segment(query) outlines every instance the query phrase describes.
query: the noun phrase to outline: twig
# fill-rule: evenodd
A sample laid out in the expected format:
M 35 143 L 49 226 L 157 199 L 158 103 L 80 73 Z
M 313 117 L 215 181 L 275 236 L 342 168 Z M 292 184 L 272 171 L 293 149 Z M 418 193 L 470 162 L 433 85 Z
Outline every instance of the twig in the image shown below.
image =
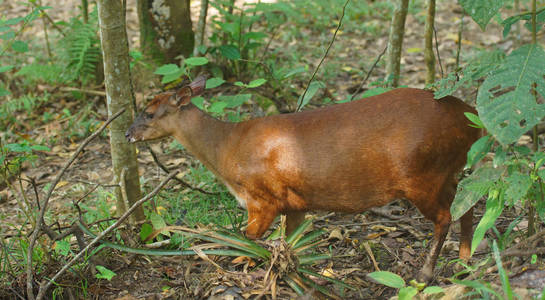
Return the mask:
M 441 78 L 444 78 L 444 73 L 441 59 L 438 47 L 437 32 L 435 26 L 433 26 L 435 42 L 436 52 L 437 53 L 437 57 L 441 72 Z
M 304 92 L 301 97 L 301 101 L 298 105 L 296 112 L 301 110 L 302 108 L 303 100 L 309 88 L 317 73 L 317 72 L 327 56 L 336 38 L 336 36 L 339 30 L 342 25 L 342 21 L 345 15 L 346 6 L 347 6 L 350 0 L 346 0 L 342 10 L 342 14 L 338 23 L 337 27 L 326 51 L 315 70 L 307 84 L 307 86 Z
M 460 28 L 458 32 L 458 42 L 456 56 L 455 68 L 456 72 L 458 71 L 459 67 L 460 59 L 461 47 L 462 41 L 462 37 L 464 22 L 465 11 L 462 11 L 462 15 L 460 23 Z
M 36 218 L 36 223 L 35 228 L 30 238 L 29 245 L 27 249 L 27 265 L 26 269 L 27 279 L 27 297 L 32 300 L 34 300 L 33 288 L 32 259 L 33 250 L 37 239 L 42 228 L 45 213 L 50 198 L 55 188 L 66 171 L 72 164 L 87 144 L 100 134 L 111 122 L 125 112 L 125 108 L 110 117 L 97 131 L 83 141 L 69 160 L 65 164 L 54 179 L 54 180 L 41 206 L 39 213 Z
M 59 27 L 45 11 L 45 10 L 40 9 L 41 13 L 45 16 L 45 18 L 52 24 L 50 25 L 62 34 L 64 38 L 66 35 L 63 30 Z M 37 9 L 39 9 L 38 3 L 37 5 L 35 2 L 35 1 L 28 1 Z
M 68 87 L 63 87 L 59 89 L 62 92 L 79 92 L 88 94 L 93 95 L 105 97 L 107 92 L 94 90 L 83 89 Z
M 380 60 L 385 53 L 387 49 L 388 45 L 386 45 L 386 46 L 376 59 L 374 63 L 366 75 L 366 76 L 358 88 L 352 95 L 350 99 L 351 102 L 355 96 L 360 92 L 367 81 L 369 79 L 370 75 L 374 69 L 377 65 Z
M 198 187 L 194 187 L 188 183 L 181 179 L 177 177 L 173 178 L 186 187 L 204 194 L 213 195 L 218 195 L 221 193 L 209 192 Z M 168 174 L 170 172 L 159 160 L 157 156 L 151 148 L 152 147 L 146 146 L 152 157 L 154 161 L 164 172 Z
M 45 291 L 55 282 L 57 278 L 65 272 L 78 260 L 93 246 L 97 243 L 114 229 L 118 227 L 122 223 L 131 215 L 134 210 L 157 194 L 168 181 L 169 181 L 179 173 L 179 170 L 177 170 L 172 172 L 162 181 L 159 184 L 155 189 L 144 197 L 134 203 L 117 221 L 102 232 L 96 237 L 84 248 L 65 265 L 49 280 L 45 280 L 41 283 L 37 298 L 39 300 L 44 296 Z

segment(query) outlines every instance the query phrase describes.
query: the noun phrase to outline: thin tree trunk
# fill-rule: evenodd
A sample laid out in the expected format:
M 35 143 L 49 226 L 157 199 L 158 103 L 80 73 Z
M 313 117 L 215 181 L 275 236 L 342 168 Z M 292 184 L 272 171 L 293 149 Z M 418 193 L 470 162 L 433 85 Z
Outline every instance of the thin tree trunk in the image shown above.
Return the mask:
M 389 41 L 387 53 L 387 75 L 388 79 L 391 79 L 389 86 L 396 87 L 399 85 L 400 68 L 400 62 L 403 42 L 405 22 L 408 9 L 409 0 L 398 0 L 393 14 L 389 37 Z
M 143 52 L 147 57 L 152 59 L 159 64 L 176 62 L 176 58 L 180 55 L 187 57 L 193 53 L 195 38 L 191 20 L 189 0 L 137 0 L 137 11 L 139 20 L 140 32 L 140 45 Z
M 201 0 L 201 7 L 200 14 L 198 22 L 196 35 L 195 44 L 193 55 L 196 56 L 199 54 L 198 48 L 204 44 L 205 31 L 208 8 L 208 0 Z
M 131 108 L 134 112 L 133 100 L 134 96 L 132 92 L 128 56 L 128 43 L 122 2 L 118 0 L 97 0 L 100 31 L 100 36 L 103 54 L 105 81 L 106 92 L 107 96 L 108 114 L 111 115 L 123 108 Z M 127 142 L 124 135 L 125 131 L 133 121 L 133 113 L 128 109 L 125 113 L 110 124 L 110 144 L 115 183 L 119 182 L 121 177 L 124 177 L 124 181 L 120 186 L 126 186 L 127 203 L 131 205 L 141 198 L 136 151 L 135 146 Z M 122 215 L 127 208 L 121 190 L 118 186 L 115 190 L 117 201 L 117 214 Z M 144 220 L 143 208 L 138 208 L 133 215 L 135 220 Z M 124 176 L 120 176 L 124 168 Z
M 424 57 L 427 70 L 425 84 L 432 84 L 435 80 L 435 58 L 433 48 L 434 23 L 436 0 L 428 0 L 428 9 L 425 27 L 425 42 Z

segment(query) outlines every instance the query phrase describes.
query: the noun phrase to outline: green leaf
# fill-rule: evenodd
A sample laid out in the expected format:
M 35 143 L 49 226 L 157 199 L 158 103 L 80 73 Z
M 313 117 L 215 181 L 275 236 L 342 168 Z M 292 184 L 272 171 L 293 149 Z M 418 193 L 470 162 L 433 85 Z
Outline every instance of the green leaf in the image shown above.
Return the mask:
M 464 112 L 464 114 L 466 117 L 466 118 L 470 120 L 473 124 L 469 124 L 469 126 L 471 126 L 475 128 L 484 128 L 484 125 L 478 116 L 472 113 L 468 112 Z
M 243 42 L 245 43 L 249 40 L 251 39 L 256 40 L 261 40 L 267 37 L 267 34 L 266 34 L 262 32 L 249 32 L 242 35 Z
M 430 287 L 426 287 L 423 291 L 424 294 L 433 294 L 444 293 L 444 291 L 441 287 L 437 286 L 428 286 Z
M 304 99 L 302 98 L 303 94 L 299 97 L 297 106 L 300 110 L 301 109 L 308 104 L 309 100 L 310 101 L 320 88 L 324 87 L 324 84 L 318 81 L 313 81 L 309 86 L 307 91 L 304 95 Z
M 55 242 L 55 252 L 59 253 L 60 255 L 65 256 L 69 254 L 70 252 L 70 243 L 67 241 L 63 240 L 59 240 Z
M 203 110 L 204 104 L 204 98 L 201 96 L 196 96 L 198 97 L 193 97 L 191 98 L 191 102 L 200 109 Z
M 206 89 L 216 88 L 217 87 L 224 83 L 225 81 L 224 79 L 216 77 L 212 78 L 211 78 L 206 81 Z
M 456 284 L 463 285 L 472 288 L 477 291 L 482 292 L 487 292 L 487 293 L 495 295 L 497 299 L 503 299 L 498 293 L 489 287 L 480 282 L 476 280 L 457 280 L 455 279 L 451 281 Z
M 162 75 L 166 75 L 174 73 L 179 71 L 181 69 L 175 64 L 165 64 L 155 70 L 154 74 Z
M 227 107 L 227 103 L 222 101 L 218 101 L 220 102 L 215 102 L 210 106 L 209 111 L 213 113 L 222 113 L 225 108 Z
M 99 273 L 95 274 L 95 277 L 98 279 L 105 279 L 109 281 L 116 275 L 116 273 L 102 266 L 98 265 L 96 265 L 96 268 Z
M 10 91 L 7 90 L 1 87 L 0 88 L 0 97 L 9 95 L 11 94 Z
M 458 0 L 459 4 L 463 7 L 466 13 L 472 17 L 472 18 L 481 28 L 484 31 L 491 18 L 498 13 L 500 9 L 504 4 L 505 0 Z
M 241 58 L 240 52 L 239 52 L 238 48 L 232 45 L 223 45 L 219 47 L 220 53 L 226 58 L 232 60 L 237 60 Z
M 453 221 L 457 220 L 476 204 L 478 200 L 488 192 L 490 188 L 494 186 L 495 182 L 499 179 L 505 168 L 495 168 L 489 165 L 484 165 L 469 176 L 465 178 L 459 183 L 456 194 L 450 209 Z
M 398 275 L 391 272 L 385 271 L 378 271 L 370 273 L 366 275 L 376 282 L 380 284 L 386 285 L 386 286 L 399 289 L 405 287 L 405 281 Z
M 494 224 L 496 220 L 500 215 L 503 210 L 504 206 L 504 193 L 498 190 L 493 189 L 489 193 L 488 198 L 486 204 L 486 211 L 476 228 L 474 234 L 471 247 L 471 253 L 472 255 L 479 244 L 483 239 L 487 230 L 491 228 Z
M 15 41 L 14 41 L 12 45 L 11 44 L 13 50 L 19 53 L 23 53 L 29 51 L 28 44 L 22 41 L 17 40 Z
M 234 108 L 239 106 L 243 104 L 248 101 L 251 97 L 253 95 L 249 94 L 239 94 L 237 95 L 226 95 L 218 96 L 217 99 L 221 101 L 226 103 L 225 109 L 226 108 Z
M 418 292 L 418 291 L 415 287 L 409 286 L 405 287 L 404 287 L 399 290 L 398 297 L 399 300 L 411 300 Z
M 24 17 L 17 17 L 9 19 L 3 23 L 6 25 L 14 25 L 24 20 Z
M 518 171 L 515 171 L 506 178 L 505 179 L 507 184 L 507 188 L 505 192 L 508 201 L 512 204 L 517 201 L 526 196 L 532 184 L 532 181 L 529 175 L 522 174 Z
M 290 77 L 296 74 L 300 73 L 305 72 L 305 67 L 301 67 L 303 66 L 289 70 L 282 78 L 283 79 L 285 79 Z
M 204 65 L 208 63 L 208 59 L 204 57 L 191 57 L 184 60 L 184 63 L 189 66 L 197 66 Z
M 256 79 L 252 81 L 248 84 L 248 88 L 253 88 L 258 87 L 264 84 L 267 80 L 262 78 L 258 79 Z
M 150 220 L 152 224 L 154 230 L 160 230 L 166 227 L 167 226 L 162 216 L 155 212 L 152 212 L 150 216 Z M 161 233 L 167 236 L 170 236 L 170 233 L 167 231 L 162 231 Z
M 40 145 L 32 145 L 31 148 L 32 150 L 37 151 L 50 151 L 50 148 L 46 147 L 48 146 Z
M 365 91 L 361 96 L 360 98 L 365 98 L 382 94 L 388 91 L 392 90 L 392 88 L 382 87 L 376 87 L 378 88 L 373 88 Z
M 162 84 L 165 84 L 176 80 L 180 78 L 185 72 L 183 69 L 179 69 L 178 71 L 164 75 L 161 81 Z
M 8 65 L 6 66 L 0 66 L 0 73 L 8 71 L 14 68 L 14 66 L 12 65 Z
M 153 227 L 148 223 L 143 223 L 141 227 L 139 235 L 142 242 L 143 241 L 153 232 Z M 150 240 L 149 242 L 151 242 Z
M 491 137 L 487 135 L 482 137 L 473 144 L 467 154 L 467 160 L 466 167 L 472 167 L 476 163 L 480 161 L 490 150 L 494 142 L 494 141 Z
M 15 32 L 11 31 L 9 31 L 5 33 L 1 35 L 0 34 L 0 39 L 4 40 L 8 40 L 14 38 L 15 36 Z
M 507 153 L 504 147 L 500 145 L 499 146 L 495 148 L 495 154 L 493 160 L 493 166 L 496 167 L 497 167 L 504 164 L 507 159 Z
M 507 298 L 505 298 L 511 300 L 515 298 L 513 298 L 513 292 L 510 286 L 509 279 L 507 274 L 502 265 L 500 253 L 498 247 L 496 240 L 494 240 L 492 246 L 495 262 L 496 260 L 496 266 L 497 266 L 501 281 L 503 290 Z
M 10 30 L 11 28 L 7 26 L 0 26 L 0 32 L 2 32 Z
M 537 44 L 528 44 L 512 52 L 498 69 L 492 71 L 480 87 L 477 98 L 477 108 L 481 119 L 490 133 L 502 144 L 508 144 L 517 141 L 521 135 L 540 122 L 545 115 L 545 104 L 538 104 L 531 92 L 533 84 L 537 85 L 536 90 L 541 96 L 545 96 L 545 51 Z
M 234 84 L 235 86 L 242 87 L 246 87 L 247 85 L 240 81 L 236 81 Z

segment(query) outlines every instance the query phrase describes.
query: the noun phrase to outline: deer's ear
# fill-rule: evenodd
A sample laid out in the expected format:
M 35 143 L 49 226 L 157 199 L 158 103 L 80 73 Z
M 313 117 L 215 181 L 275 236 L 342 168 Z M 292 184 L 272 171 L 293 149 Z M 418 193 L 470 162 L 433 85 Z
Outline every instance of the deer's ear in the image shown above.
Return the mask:
M 190 86 L 192 92 L 192 96 L 196 96 L 200 95 L 204 91 L 206 83 L 207 78 L 206 75 L 200 75 L 192 81 L 189 85 L 189 88 Z
M 189 86 L 185 86 L 176 91 L 176 93 L 171 97 L 171 101 L 174 100 L 173 102 L 175 102 L 173 104 L 178 107 L 184 106 L 190 103 L 190 101 L 193 95 L 193 93 L 190 87 Z

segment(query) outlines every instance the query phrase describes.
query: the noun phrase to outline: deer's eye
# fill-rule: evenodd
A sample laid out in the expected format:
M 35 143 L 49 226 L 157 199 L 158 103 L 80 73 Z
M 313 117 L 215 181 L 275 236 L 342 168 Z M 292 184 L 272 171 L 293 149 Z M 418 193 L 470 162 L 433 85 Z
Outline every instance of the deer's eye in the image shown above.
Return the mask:
M 153 113 L 150 113 L 146 111 L 145 110 L 143 114 L 145 119 L 152 119 L 154 115 Z

